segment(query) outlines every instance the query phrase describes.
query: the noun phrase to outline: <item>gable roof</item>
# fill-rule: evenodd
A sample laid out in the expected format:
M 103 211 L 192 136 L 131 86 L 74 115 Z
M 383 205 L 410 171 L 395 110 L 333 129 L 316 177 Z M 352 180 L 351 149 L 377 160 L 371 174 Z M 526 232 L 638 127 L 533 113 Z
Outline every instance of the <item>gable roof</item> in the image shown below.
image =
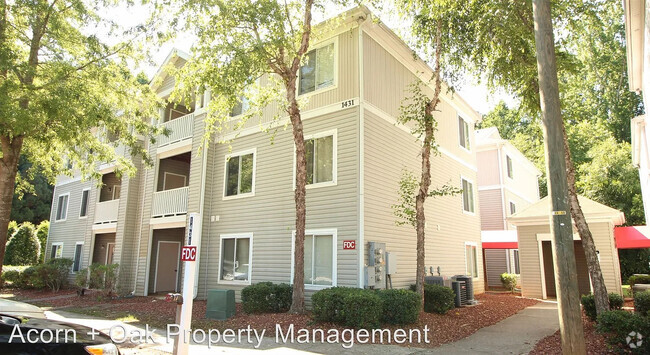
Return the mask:
M 523 210 L 514 214 L 506 219 L 507 221 L 515 225 L 547 224 L 550 223 L 550 215 L 551 209 L 550 198 L 547 196 Z M 623 212 L 594 201 L 583 196 L 579 195 L 578 198 L 580 205 L 587 221 L 610 221 L 617 225 L 625 224 L 625 218 Z
M 151 88 L 155 91 L 159 87 L 169 74 L 165 69 L 168 65 L 173 64 L 179 61 L 187 61 L 190 56 L 185 52 L 177 48 L 173 48 L 167 56 L 154 75 L 150 81 Z

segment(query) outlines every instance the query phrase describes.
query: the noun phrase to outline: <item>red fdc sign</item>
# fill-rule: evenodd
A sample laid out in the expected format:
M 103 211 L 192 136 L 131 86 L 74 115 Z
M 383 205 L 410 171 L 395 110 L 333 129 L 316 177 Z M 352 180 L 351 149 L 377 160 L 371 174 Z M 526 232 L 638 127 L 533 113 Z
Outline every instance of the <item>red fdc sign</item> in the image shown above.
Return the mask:
M 355 249 L 356 247 L 356 241 L 354 240 L 346 240 L 344 241 L 343 242 L 343 248 L 344 250 L 348 250 Z
M 197 253 L 197 247 L 195 246 L 184 246 L 182 247 L 181 260 L 184 261 L 196 261 Z

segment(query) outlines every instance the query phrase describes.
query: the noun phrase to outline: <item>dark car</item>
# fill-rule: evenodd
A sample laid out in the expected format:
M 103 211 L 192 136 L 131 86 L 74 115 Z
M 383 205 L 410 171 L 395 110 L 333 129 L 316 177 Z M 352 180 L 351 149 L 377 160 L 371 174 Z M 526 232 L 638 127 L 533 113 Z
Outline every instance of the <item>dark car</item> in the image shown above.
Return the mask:
M 41 318 L 35 318 L 12 315 L 0 314 L 0 354 L 6 355 L 13 354 L 52 354 L 71 355 L 78 354 L 119 355 L 119 351 L 108 335 L 84 326 Z

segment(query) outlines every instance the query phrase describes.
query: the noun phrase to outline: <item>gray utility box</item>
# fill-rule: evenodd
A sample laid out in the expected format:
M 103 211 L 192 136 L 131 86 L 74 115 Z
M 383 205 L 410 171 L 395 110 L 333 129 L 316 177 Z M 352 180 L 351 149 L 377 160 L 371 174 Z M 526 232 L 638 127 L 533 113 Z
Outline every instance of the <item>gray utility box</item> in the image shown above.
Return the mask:
M 235 294 L 234 290 L 209 290 L 207 296 L 207 302 L 206 319 L 225 320 L 235 315 Z

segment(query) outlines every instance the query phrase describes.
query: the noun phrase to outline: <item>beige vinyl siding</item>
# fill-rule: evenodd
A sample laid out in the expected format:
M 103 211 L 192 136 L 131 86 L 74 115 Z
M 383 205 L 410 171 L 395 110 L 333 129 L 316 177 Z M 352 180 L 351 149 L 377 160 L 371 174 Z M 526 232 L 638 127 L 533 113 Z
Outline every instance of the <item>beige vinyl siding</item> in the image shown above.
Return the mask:
M 278 129 L 272 145 L 271 135 L 263 132 L 239 137 L 232 142 L 232 152 L 256 148 L 255 196 L 223 200 L 225 154 L 230 154 L 228 145 L 221 144 L 212 146 L 208 171 L 205 216 L 218 216 L 219 222 L 206 222 L 203 229 L 199 291 L 199 297 L 205 297 L 207 289 L 235 289 L 238 300 L 240 291 L 244 286 L 218 283 L 220 254 L 220 236 L 224 234 L 252 233 L 252 283 L 267 281 L 290 283 L 292 233 L 295 228 L 295 211 L 293 181 L 294 147 L 290 126 L 287 130 Z M 337 133 L 337 185 L 307 189 L 307 229 L 337 229 L 337 286 L 358 287 L 358 250 L 342 250 L 342 240 L 357 240 L 358 230 L 358 119 L 359 111 L 356 107 L 321 116 L 304 120 L 305 136 L 335 129 Z M 307 291 L 308 298 L 313 292 Z
M 497 151 L 495 148 L 494 150 L 490 150 L 477 152 L 477 168 L 480 173 L 478 176 L 478 186 L 484 186 L 499 185 L 502 183 L 499 177 L 499 163 Z
M 390 206 L 398 202 L 399 182 L 403 168 L 408 169 L 418 176 L 420 163 L 420 145 L 411 134 L 396 127 L 384 119 L 366 110 L 364 115 L 365 125 L 364 130 L 365 150 L 364 165 L 365 170 L 364 191 L 364 239 L 366 243 L 372 241 L 386 243 L 386 251 L 397 253 L 397 274 L 393 275 L 393 287 L 404 288 L 415 282 L 416 254 L 416 239 L 415 230 L 410 226 L 395 226 L 396 219 Z M 475 242 L 478 246 L 477 265 L 482 265 L 480 249 L 480 221 L 478 216 L 479 206 L 476 206 L 476 215 L 462 213 L 462 199 L 459 195 L 429 199 L 426 205 L 427 217 L 425 266 L 441 267 L 441 275 L 452 276 L 458 274 L 465 274 L 465 242 Z M 460 186 L 461 175 L 476 183 L 476 173 L 449 157 L 444 155 L 432 158 L 432 188 L 448 183 Z M 479 266 L 479 277 L 474 280 L 476 292 L 483 292 L 483 271 Z M 476 202 L 477 190 L 474 184 L 474 194 Z M 446 135 L 443 130 L 437 136 Z
M 83 218 L 79 218 L 81 205 L 82 191 L 92 186 L 91 182 L 74 181 L 63 185 L 58 185 L 54 188 L 50 222 L 51 221 L 48 239 L 46 249 L 41 252 L 45 252 L 46 259 L 49 259 L 51 254 L 51 247 L 53 242 L 59 242 L 63 243 L 63 250 L 62 257 L 67 258 L 74 259 L 75 243 L 84 241 L 84 235 L 87 224 L 92 222 L 91 217 Z M 65 220 L 55 221 L 56 212 L 58 207 L 58 196 L 69 193 L 67 214 Z M 82 249 L 82 254 L 87 253 L 88 245 L 85 243 Z M 89 194 L 88 207 L 90 213 L 92 201 Z
M 502 153 L 502 165 L 503 183 L 510 191 L 514 191 L 521 196 L 519 197 L 531 202 L 528 203 L 539 201 L 538 182 L 536 174 L 530 167 L 524 165 L 522 161 L 525 158 L 518 152 L 513 152 L 503 148 Z M 507 171 L 506 156 L 510 156 L 512 160 L 513 172 L 513 178 L 508 178 Z
M 491 189 L 489 190 L 482 190 L 478 191 L 478 201 L 480 206 L 481 230 L 504 230 L 504 225 L 502 199 L 502 189 Z
M 488 286 L 491 287 L 503 287 L 500 279 L 500 274 L 507 272 L 507 268 L 508 264 L 506 250 L 504 249 L 485 249 L 485 266 L 487 278 Z

